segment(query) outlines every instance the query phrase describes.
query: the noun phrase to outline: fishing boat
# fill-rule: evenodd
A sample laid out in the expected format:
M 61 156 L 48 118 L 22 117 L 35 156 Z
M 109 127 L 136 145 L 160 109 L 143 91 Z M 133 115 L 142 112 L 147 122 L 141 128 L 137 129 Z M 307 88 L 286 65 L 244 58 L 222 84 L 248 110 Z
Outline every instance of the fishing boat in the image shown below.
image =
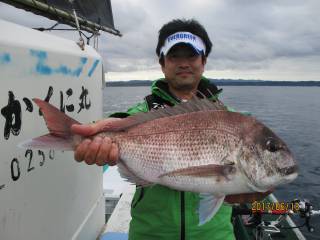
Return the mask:
M 0 1 L 1 7 L 11 8 L 7 4 L 44 16 L 55 21 L 52 27 L 46 29 L 41 26 L 33 29 L 0 19 L 0 79 L 1 83 L 0 94 L 0 126 L 1 131 L 0 150 L 0 240 L 31 239 L 64 240 L 75 239 L 97 239 L 105 223 L 105 201 L 103 193 L 103 168 L 86 166 L 75 161 L 71 152 L 27 149 L 19 148 L 19 144 L 35 136 L 45 134 L 47 130 L 40 111 L 31 99 L 39 98 L 51 103 L 67 114 L 82 122 L 90 122 L 103 117 L 102 104 L 102 95 L 105 84 L 102 56 L 98 53 L 98 37 L 101 31 L 120 36 L 121 34 L 114 26 L 111 4 L 109 0 L 75 1 L 47 0 L 20 0 L 8 1 Z M 72 41 L 46 32 L 59 29 L 61 23 L 69 26 L 62 25 L 63 29 L 73 30 L 79 41 Z M 91 40 L 93 47 L 87 43 Z
M 36 240 L 45 239 L 84 239 L 119 240 L 128 239 L 128 229 L 130 218 L 130 208 L 134 187 L 129 188 L 123 193 L 110 218 L 105 226 L 105 200 L 102 183 L 103 173 L 102 169 L 95 166 L 91 167 L 74 162 L 72 153 L 63 151 L 23 149 L 18 147 L 19 143 L 47 132 L 41 113 L 31 99 L 40 98 L 55 105 L 62 111 L 82 122 L 90 122 L 103 117 L 102 106 L 102 93 L 105 83 L 102 58 L 97 51 L 99 31 L 121 36 L 121 34 L 114 26 L 111 4 L 109 0 L 73 1 L 49 0 L 0 0 L 5 3 L 57 21 L 53 26 L 47 29 L 42 28 L 32 29 L 9 22 L 0 20 L 0 76 L 1 84 L 0 93 L 1 115 L 0 119 L 1 131 L 0 149 L 1 153 L 0 166 L 0 238 L 5 240 L 30 239 Z M 257 235 L 263 239 L 306 239 L 287 214 L 281 223 L 289 229 L 280 229 L 276 222 L 278 215 L 268 215 L 264 221 L 260 220 L 256 225 L 248 224 L 248 217 L 253 214 L 237 214 L 232 219 L 237 239 L 258 239 Z M 79 42 L 72 41 L 46 33 L 45 30 L 56 30 L 59 22 L 75 28 L 75 34 L 79 34 Z M 269 202 L 278 202 L 272 194 L 265 200 Z M 87 42 L 92 38 L 95 40 L 93 48 Z M 85 35 L 83 31 L 90 33 L 91 37 Z M 271 230 L 265 231 L 267 224 Z

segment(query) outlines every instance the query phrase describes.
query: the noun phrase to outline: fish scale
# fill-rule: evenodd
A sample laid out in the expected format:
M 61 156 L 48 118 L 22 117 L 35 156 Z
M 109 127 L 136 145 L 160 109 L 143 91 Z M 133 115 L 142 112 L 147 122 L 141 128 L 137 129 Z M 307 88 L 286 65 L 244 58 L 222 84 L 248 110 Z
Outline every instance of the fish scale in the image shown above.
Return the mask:
M 222 136 L 212 129 L 196 129 L 181 131 L 175 131 L 171 127 L 170 131 L 161 133 L 155 132 L 146 136 L 140 135 L 127 137 L 123 136 L 114 138 L 118 143 L 120 148 L 121 158 L 125 163 L 138 177 L 142 177 L 151 182 L 159 182 L 158 176 L 164 173 L 187 167 L 197 166 L 201 166 L 209 164 L 223 164 L 228 161 L 228 157 L 225 153 L 226 148 L 231 146 L 238 140 L 231 138 L 234 136 L 226 137 Z M 220 136 L 224 140 L 221 142 L 211 141 L 211 139 L 218 140 Z M 158 143 L 157 147 L 149 147 L 154 145 Z M 140 149 L 140 151 L 134 151 L 134 149 Z M 189 181 L 188 177 L 183 179 Z M 207 179 L 207 181 L 212 181 L 212 179 Z M 182 126 L 178 124 L 174 126 Z M 135 164 L 139 161 L 139 165 Z M 181 184 L 180 180 L 177 184 Z

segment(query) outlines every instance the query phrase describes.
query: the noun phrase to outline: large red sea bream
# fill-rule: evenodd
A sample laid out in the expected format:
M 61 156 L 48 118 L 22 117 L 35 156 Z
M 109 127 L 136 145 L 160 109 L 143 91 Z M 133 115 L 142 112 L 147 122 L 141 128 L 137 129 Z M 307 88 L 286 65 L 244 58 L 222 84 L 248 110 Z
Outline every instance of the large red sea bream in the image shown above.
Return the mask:
M 278 185 L 293 181 L 297 176 L 297 165 L 287 145 L 274 133 L 270 129 L 253 117 L 234 112 L 227 111 L 219 101 L 214 103 L 205 99 L 194 98 L 188 102 L 147 113 L 140 113 L 121 120 L 118 119 L 107 124 L 99 135 L 108 136 L 119 146 L 120 158 L 118 165 L 121 175 L 129 181 L 141 186 L 159 184 L 178 190 L 199 192 L 201 197 L 199 205 L 199 225 L 211 219 L 220 207 L 226 195 L 255 192 L 264 192 Z M 71 134 L 70 128 L 72 124 L 80 124 L 46 102 L 38 99 L 33 99 L 44 114 L 45 120 L 50 133 L 46 135 L 33 139 L 23 144 L 24 147 L 62 149 L 63 150 L 73 150 L 74 146 L 81 141 L 82 137 Z

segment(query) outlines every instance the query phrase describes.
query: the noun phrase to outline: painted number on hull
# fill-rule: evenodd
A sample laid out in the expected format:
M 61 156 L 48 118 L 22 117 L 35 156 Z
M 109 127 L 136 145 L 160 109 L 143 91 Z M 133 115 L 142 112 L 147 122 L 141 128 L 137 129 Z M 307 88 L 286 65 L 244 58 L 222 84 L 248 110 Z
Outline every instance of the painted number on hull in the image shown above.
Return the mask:
M 37 163 L 40 167 L 44 166 L 46 159 L 53 160 L 54 160 L 54 150 L 50 150 L 47 152 L 45 152 L 41 150 L 35 150 L 27 149 L 25 152 L 25 159 L 12 158 L 10 166 L 11 170 L 11 179 L 14 181 L 20 180 L 22 168 L 21 164 L 27 165 L 22 169 L 26 169 L 27 174 L 28 173 L 34 170 L 37 166 Z

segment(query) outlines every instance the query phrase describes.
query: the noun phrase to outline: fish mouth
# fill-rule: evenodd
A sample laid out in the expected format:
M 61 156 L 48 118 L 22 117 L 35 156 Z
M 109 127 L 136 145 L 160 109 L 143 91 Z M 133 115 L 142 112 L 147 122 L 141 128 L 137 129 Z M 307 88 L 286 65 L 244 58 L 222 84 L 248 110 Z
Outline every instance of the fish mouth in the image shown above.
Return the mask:
M 252 190 L 259 192 L 264 192 L 268 190 L 277 186 L 278 185 L 288 183 L 294 180 L 298 175 L 298 169 L 297 165 L 291 165 L 293 166 L 278 169 L 276 170 L 278 174 L 265 178 L 261 181 L 254 181 L 251 179 L 252 180 L 249 186 Z
M 294 165 L 292 166 L 279 169 L 279 173 L 284 176 L 293 175 L 293 174 L 297 174 L 298 170 L 298 169 L 297 165 Z

